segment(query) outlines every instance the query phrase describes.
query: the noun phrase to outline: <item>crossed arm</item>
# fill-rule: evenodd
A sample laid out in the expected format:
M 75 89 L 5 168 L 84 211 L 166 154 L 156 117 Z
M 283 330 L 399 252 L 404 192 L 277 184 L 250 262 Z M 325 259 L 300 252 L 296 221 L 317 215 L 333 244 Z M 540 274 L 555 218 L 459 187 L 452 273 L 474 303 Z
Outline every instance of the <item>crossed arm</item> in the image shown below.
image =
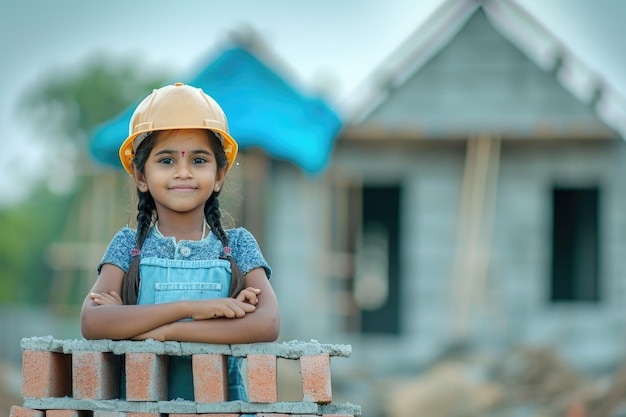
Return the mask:
M 277 300 L 263 268 L 254 269 L 245 275 L 248 287 L 235 298 L 228 298 L 194 301 L 181 301 L 150 305 L 122 305 L 120 295 L 124 271 L 113 265 L 105 264 L 96 282 L 84 301 L 81 314 L 81 332 L 86 339 L 126 339 L 143 340 L 149 338 L 164 341 L 180 341 L 229 344 L 238 343 L 270 342 L 278 339 L 280 324 Z M 188 318 L 193 319 L 188 321 L 179 321 Z

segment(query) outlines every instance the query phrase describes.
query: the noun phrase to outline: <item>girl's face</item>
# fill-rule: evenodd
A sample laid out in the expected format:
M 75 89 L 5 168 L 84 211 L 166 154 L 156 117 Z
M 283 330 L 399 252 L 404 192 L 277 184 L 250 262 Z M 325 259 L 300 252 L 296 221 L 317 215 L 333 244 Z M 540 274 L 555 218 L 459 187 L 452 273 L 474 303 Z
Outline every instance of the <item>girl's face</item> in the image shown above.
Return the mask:
M 219 191 L 226 170 L 218 169 L 213 149 L 205 131 L 192 129 L 182 129 L 158 134 L 146 163 L 143 174 L 136 172 L 134 177 L 141 192 L 149 191 L 154 199 L 158 214 L 163 215 L 166 211 L 180 213 L 187 213 L 199 210 L 203 213 L 205 203 L 214 191 Z

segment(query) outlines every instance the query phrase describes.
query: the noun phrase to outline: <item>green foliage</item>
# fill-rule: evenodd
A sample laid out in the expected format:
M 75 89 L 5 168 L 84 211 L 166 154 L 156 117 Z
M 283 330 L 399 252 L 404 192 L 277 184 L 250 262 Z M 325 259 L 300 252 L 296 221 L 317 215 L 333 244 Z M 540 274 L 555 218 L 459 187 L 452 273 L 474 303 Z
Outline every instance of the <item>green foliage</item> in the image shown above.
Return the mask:
M 89 132 L 96 126 L 121 113 L 154 88 L 160 86 L 170 77 L 165 74 L 148 76 L 130 63 L 99 56 L 86 61 L 82 66 L 53 71 L 26 92 L 20 102 L 20 110 L 24 117 L 25 126 L 35 132 L 45 146 L 64 143 L 74 145 L 80 154 L 87 154 Z M 0 207 L 0 229 L 3 237 L 0 242 L 0 303 L 34 303 L 45 306 L 49 301 L 53 273 L 46 260 L 46 253 L 51 243 L 67 239 L 81 242 L 81 234 L 68 235 L 68 225 L 74 220 L 67 217 L 82 207 L 85 200 L 89 200 L 82 178 L 77 178 L 78 185 L 73 194 L 61 196 L 52 194 L 42 183 L 37 186 L 27 201 L 12 207 Z M 74 301 L 82 299 L 84 293 L 71 297 Z
M 140 72 L 139 68 L 128 62 L 117 61 L 102 55 L 98 55 L 86 61 L 85 65 L 73 70 L 65 69 L 53 71 L 30 89 L 25 95 L 20 104 L 20 109 L 32 119 L 33 127 L 54 129 L 59 138 L 76 139 L 85 138 L 91 129 L 115 116 L 149 93 L 152 89 L 163 85 L 168 77 L 164 75 L 150 75 Z
M 3 231 L 3 239 L 0 240 L 0 303 L 43 303 L 47 302 L 48 289 L 50 272 L 45 260 L 45 250 L 48 244 L 60 235 L 63 224 L 59 219 L 63 219 L 73 202 L 73 196 L 58 197 L 52 194 L 44 187 L 40 187 L 34 193 L 35 197 L 24 203 L 14 207 L 10 207 L 0 210 L 0 227 Z

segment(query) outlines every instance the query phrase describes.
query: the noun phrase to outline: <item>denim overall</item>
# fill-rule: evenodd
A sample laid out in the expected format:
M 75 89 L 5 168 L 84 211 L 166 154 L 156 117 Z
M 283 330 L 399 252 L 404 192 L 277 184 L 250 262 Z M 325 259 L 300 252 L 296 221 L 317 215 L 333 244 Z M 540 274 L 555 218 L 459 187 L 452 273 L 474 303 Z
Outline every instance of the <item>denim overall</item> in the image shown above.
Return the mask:
M 197 300 L 221 298 L 228 297 L 231 277 L 230 262 L 226 260 L 177 260 L 151 257 L 141 259 L 140 266 L 140 274 L 141 278 L 137 304 L 156 304 L 184 300 Z M 180 398 L 193 401 L 194 395 L 191 360 L 191 356 L 170 356 L 168 374 L 168 399 L 173 400 Z M 241 374 L 241 366 L 243 359 L 230 356 L 228 358 L 229 401 L 238 400 L 247 401 L 247 395 Z

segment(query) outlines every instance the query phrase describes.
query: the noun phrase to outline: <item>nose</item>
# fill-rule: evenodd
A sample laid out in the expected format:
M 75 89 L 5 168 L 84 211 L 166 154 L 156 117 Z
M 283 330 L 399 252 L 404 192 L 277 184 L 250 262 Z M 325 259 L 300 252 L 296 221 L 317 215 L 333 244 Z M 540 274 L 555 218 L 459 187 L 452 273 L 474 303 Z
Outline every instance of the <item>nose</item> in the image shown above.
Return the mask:
M 177 178 L 191 178 L 192 176 L 192 171 L 190 165 L 190 164 L 186 159 L 182 159 L 178 162 L 175 174 L 176 179 Z

